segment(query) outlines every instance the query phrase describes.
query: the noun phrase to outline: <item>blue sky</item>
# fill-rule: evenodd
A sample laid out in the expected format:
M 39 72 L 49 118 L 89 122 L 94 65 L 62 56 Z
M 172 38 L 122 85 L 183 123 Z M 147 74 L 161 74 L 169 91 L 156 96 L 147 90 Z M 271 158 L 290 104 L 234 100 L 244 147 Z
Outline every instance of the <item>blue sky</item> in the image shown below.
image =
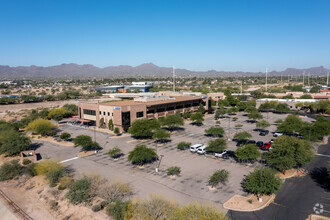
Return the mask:
M 18 66 L 23 65 L 36 65 L 47 66 L 65 63 L 91 64 L 101 67 L 113 65 L 137 65 L 148 62 L 152 62 L 160 66 L 172 66 L 194 70 L 207 70 L 212 69 L 230 71 L 238 70 L 249 71 L 264 71 L 267 66 L 271 70 L 281 70 L 287 67 L 293 67 L 302 68 L 322 65 L 330 69 L 330 0 L 206 0 L 119 0 L 113 1 L 89 0 L 24 0 L 20 1 L 12 0 L 0 0 L 0 65 Z

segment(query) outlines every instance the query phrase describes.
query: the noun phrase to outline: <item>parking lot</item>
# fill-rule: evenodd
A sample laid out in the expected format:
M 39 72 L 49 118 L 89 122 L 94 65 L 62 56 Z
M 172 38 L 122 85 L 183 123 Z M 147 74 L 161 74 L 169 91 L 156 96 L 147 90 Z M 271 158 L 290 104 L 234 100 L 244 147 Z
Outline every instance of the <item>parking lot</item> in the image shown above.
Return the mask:
M 206 115 L 203 126 L 194 126 L 187 122 L 182 130 L 174 131 L 171 136 L 171 141 L 163 144 L 156 144 L 154 140 L 138 140 L 134 139 L 128 134 L 117 136 L 96 131 L 95 138 L 103 149 L 95 154 L 82 158 L 71 160 L 65 163 L 70 167 L 74 169 L 77 177 L 81 176 L 88 173 L 97 173 L 107 178 L 128 182 L 133 186 L 136 196 L 144 198 L 151 193 L 161 194 L 170 199 L 175 200 L 182 204 L 197 200 L 199 202 L 212 202 L 223 211 L 225 211 L 221 205 L 232 196 L 236 194 L 245 195 L 241 188 L 241 182 L 246 174 L 253 170 L 260 163 L 249 164 L 249 165 L 237 163 L 233 160 L 218 159 L 213 156 L 196 155 L 188 151 L 181 151 L 176 148 L 177 144 L 182 141 L 190 142 L 193 144 L 199 143 L 204 144 L 213 138 L 204 135 L 204 130 L 215 125 L 214 115 Z M 273 138 L 272 133 L 277 127 L 272 123 L 278 119 L 284 119 L 287 115 L 276 115 L 269 112 L 268 119 L 271 124 L 270 133 L 266 136 L 259 136 L 259 133 L 254 131 L 255 127 L 255 123 L 246 123 L 248 118 L 239 112 L 235 117 L 239 120 L 230 122 L 231 129 L 229 129 L 229 118 L 220 119 L 221 123 L 220 126 L 224 128 L 231 140 L 235 132 L 243 130 L 247 131 L 253 135 L 252 139 L 266 142 Z M 163 156 L 160 165 L 158 174 L 155 171 L 155 163 L 148 165 L 141 169 L 130 164 L 127 160 L 127 154 L 138 144 L 143 144 L 156 149 L 158 154 Z M 43 142 L 41 146 L 37 148 L 37 152 L 50 158 L 54 158 L 60 160 L 66 160 L 76 157 L 79 150 L 78 148 L 57 145 L 47 142 Z M 230 173 L 229 182 L 225 185 L 219 185 L 216 190 L 210 190 L 208 186 L 208 178 L 214 171 L 220 169 L 227 169 Z M 73 138 L 78 135 L 85 134 L 89 135 L 94 139 L 94 131 L 76 126 L 62 125 L 60 129 L 71 134 Z M 114 160 L 106 154 L 109 150 L 115 146 L 119 147 L 125 155 L 118 160 Z M 166 169 L 172 166 L 177 166 L 181 167 L 181 176 L 173 178 L 166 177 Z M 232 150 L 236 149 L 236 142 L 228 141 L 228 148 Z M 235 124 L 241 124 L 244 126 L 238 130 L 234 128 Z M 311 120 L 305 117 L 304 120 Z

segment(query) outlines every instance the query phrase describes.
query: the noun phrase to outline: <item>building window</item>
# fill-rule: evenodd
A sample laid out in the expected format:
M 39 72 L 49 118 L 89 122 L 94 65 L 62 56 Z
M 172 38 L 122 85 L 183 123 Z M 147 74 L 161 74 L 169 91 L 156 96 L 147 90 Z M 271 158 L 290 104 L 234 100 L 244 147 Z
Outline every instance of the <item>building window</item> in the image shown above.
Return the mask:
M 113 117 L 113 112 L 112 115 Z
M 110 112 L 108 112 L 108 116 L 110 116 Z
M 143 111 L 141 112 L 136 112 L 136 118 L 140 118 L 143 117 L 144 113 L 143 115 Z
M 156 110 L 158 111 L 156 112 L 165 112 L 165 108 L 160 108 Z
M 106 115 L 106 112 L 103 112 L 103 115 Z
M 85 109 L 83 111 L 84 114 L 89 115 L 96 115 L 96 111 L 95 110 L 91 110 Z
M 148 109 L 147 114 L 152 114 L 156 112 L 153 110 L 149 110 Z
M 185 106 L 185 108 L 190 107 L 191 107 L 191 104 L 185 104 L 184 108 Z
M 175 109 L 172 105 L 171 107 L 169 107 L 168 106 L 167 111 L 171 111 Z
M 103 112 L 99 111 L 99 115 L 102 115 L 102 113 Z

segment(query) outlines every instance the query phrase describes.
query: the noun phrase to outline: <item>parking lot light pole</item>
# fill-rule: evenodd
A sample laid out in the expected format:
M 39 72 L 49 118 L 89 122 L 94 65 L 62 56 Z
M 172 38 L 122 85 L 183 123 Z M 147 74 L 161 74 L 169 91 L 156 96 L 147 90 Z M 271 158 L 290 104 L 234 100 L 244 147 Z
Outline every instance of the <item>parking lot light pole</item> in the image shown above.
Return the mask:
M 155 171 L 158 173 L 161 161 L 164 156 L 165 155 L 160 155 L 160 159 L 158 165 L 156 162 L 156 167 Z

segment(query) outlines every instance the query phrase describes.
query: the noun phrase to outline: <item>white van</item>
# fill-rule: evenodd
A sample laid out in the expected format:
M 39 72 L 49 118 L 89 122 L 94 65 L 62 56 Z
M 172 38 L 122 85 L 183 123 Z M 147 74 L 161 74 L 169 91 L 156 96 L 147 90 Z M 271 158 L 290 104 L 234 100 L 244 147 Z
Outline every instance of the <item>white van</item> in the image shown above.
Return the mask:
M 206 152 L 206 150 L 205 150 L 208 146 L 209 145 L 205 145 L 201 146 L 199 149 L 198 147 L 197 153 L 200 154 L 205 154 Z
M 200 144 L 196 144 L 191 146 L 190 147 L 190 151 L 193 153 L 197 152 L 198 148 L 199 148 L 204 145 Z

